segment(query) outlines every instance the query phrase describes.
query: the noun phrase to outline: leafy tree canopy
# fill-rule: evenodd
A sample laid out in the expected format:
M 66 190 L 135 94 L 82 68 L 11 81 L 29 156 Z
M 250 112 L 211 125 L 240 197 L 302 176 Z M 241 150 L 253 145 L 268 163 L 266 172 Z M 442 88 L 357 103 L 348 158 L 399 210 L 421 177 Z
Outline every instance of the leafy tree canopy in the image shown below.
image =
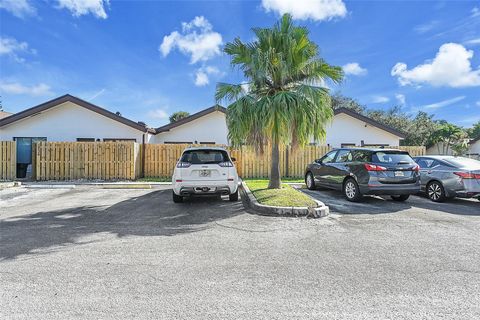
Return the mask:
M 180 111 L 173 113 L 169 118 L 170 124 L 177 121 L 181 119 L 189 116 L 190 114 L 188 112 L 184 111 Z

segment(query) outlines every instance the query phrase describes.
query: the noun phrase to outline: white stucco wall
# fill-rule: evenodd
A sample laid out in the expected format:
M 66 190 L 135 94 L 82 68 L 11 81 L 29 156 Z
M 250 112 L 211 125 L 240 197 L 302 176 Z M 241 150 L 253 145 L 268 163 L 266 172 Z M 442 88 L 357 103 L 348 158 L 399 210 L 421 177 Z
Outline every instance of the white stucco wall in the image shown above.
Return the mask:
M 451 148 L 449 147 L 447 152 L 443 152 L 443 143 L 441 142 L 439 142 L 430 147 L 426 149 L 426 154 L 429 155 L 453 155 L 453 152 Z
M 36 115 L 23 119 L 0 128 L 0 140 L 11 140 L 15 137 L 46 137 L 48 141 L 76 141 L 77 138 L 93 138 L 102 140 L 105 138 L 111 138 L 136 139 L 137 142 L 141 143 L 143 133 L 140 131 L 70 102 L 66 102 L 62 104 Z
M 226 123 L 226 117 L 224 113 L 219 111 L 216 111 L 180 126 L 173 128 L 169 131 L 157 134 L 151 139 L 151 143 L 180 142 L 198 143 L 205 142 L 215 142 L 215 144 L 228 144 L 228 131 Z
M 379 145 L 399 146 L 400 138 L 395 135 L 359 120 L 341 112 L 340 114 L 335 115 L 331 124 L 327 126 L 326 142 L 320 141 L 319 144 L 327 144 L 333 147 L 341 147 L 342 144 L 355 144 L 356 146 L 360 146 L 363 140 L 364 144 Z
M 469 153 L 472 154 L 480 154 L 480 140 L 476 141 L 475 143 L 471 144 L 470 143 Z

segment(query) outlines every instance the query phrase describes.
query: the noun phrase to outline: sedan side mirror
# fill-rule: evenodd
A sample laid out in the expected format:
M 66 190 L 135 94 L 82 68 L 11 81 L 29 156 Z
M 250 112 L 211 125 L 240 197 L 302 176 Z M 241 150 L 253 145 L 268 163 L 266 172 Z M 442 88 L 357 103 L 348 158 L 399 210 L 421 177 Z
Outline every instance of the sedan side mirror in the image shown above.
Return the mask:
M 317 159 L 316 158 L 315 163 L 320 164 L 322 164 L 322 160 L 321 159 Z
M 232 157 L 231 160 L 234 162 L 236 162 L 236 158 Z

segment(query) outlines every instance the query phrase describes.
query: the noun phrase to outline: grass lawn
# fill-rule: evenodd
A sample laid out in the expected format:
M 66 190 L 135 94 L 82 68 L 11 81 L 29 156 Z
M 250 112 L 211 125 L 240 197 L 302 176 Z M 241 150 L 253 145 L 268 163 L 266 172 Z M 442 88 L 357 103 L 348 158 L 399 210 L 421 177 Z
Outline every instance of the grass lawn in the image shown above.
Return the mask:
M 282 184 L 282 189 L 267 189 L 268 185 L 268 180 L 262 179 L 264 180 L 243 180 L 247 185 L 259 203 L 266 205 L 276 206 L 295 207 L 315 207 L 317 206 L 316 202 L 312 200 L 309 196 L 297 190 L 286 184 Z

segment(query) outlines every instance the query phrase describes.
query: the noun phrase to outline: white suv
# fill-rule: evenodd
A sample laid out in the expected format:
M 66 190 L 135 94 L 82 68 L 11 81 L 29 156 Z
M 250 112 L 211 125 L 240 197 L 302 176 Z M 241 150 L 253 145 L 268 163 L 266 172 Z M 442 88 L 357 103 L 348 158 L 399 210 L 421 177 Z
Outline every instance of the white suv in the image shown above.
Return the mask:
M 215 194 L 224 195 L 229 195 L 230 201 L 238 201 L 238 186 L 239 178 L 233 162 L 235 159 L 230 157 L 228 153 L 225 149 L 216 147 L 197 147 L 195 148 L 189 148 L 185 149 L 176 165 L 172 178 L 173 190 L 173 201 L 176 203 L 182 202 L 184 196 L 197 195 L 211 195 Z

